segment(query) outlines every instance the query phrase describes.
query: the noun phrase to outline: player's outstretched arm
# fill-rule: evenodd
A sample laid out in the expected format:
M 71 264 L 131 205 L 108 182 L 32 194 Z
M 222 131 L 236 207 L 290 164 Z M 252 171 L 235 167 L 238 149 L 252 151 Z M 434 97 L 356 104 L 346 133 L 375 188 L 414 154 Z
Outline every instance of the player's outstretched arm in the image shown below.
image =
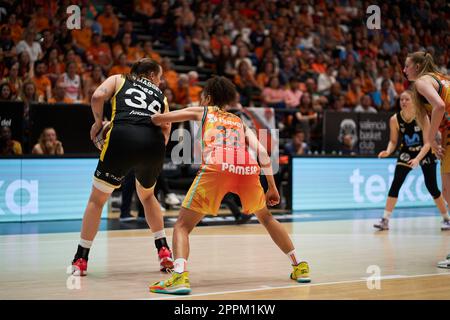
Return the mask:
M 156 114 L 151 117 L 151 121 L 156 125 L 160 125 L 164 123 L 181 122 L 189 120 L 201 121 L 205 109 L 202 107 L 189 107 L 181 110 L 172 111 L 167 113 L 161 114 Z

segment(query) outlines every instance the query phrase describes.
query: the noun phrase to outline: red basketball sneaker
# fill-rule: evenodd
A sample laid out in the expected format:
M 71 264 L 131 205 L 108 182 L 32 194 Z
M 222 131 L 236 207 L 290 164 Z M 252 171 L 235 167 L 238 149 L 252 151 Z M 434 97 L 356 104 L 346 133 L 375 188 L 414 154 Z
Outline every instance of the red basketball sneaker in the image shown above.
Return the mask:
M 85 259 L 81 258 L 80 258 L 73 262 L 72 263 L 72 274 L 75 276 L 86 276 L 87 274 L 87 262 Z
M 158 252 L 158 254 L 160 265 L 160 271 L 167 271 L 167 269 L 172 270 L 174 266 L 173 265 L 173 261 L 172 254 L 171 250 L 163 246 L 163 248 L 162 246 Z

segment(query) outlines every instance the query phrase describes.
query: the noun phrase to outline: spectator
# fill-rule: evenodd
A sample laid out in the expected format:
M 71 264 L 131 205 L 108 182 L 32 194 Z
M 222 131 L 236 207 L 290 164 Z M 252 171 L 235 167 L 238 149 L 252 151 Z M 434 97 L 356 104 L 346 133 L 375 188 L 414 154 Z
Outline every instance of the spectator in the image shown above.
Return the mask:
M 260 88 L 261 87 L 265 87 L 269 86 L 269 81 L 271 77 L 278 77 L 278 74 L 275 69 L 274 63 L 271 61 L 266 61 L 264 65 L 263 71 L 257 74 L 256 80 Z
M 294 133 L 292 137 L 292 141 L 288 142 L 284 147 L 284 154 L 289 156 L 302 155 L 306 154 L 309 152 L 309 148 L 307 143 L 305 141 L 305 132 L 301 130 L 297 129 Z
M 7 76 L 4 80 L 4 82 L 8 83 L 11 90 L 12 98 L 13 99 L 17 99 L 20 94 L 21 88 L 23 83 L 20 77 L 19 76 L 19 62 L 15 62 L 11 67 L 7 75 Z
M 92 95 L 98 86 L 105 80 L 105 76 L 103 75 L 102 68 L 98 65 L 94 65 L 90 75 L 87 76 L 85 80 L 84 91 L 85 103 L 90 104 L 91 99 Z
M 129 73 L 131 69 L 127 63 L 127 56 L 125 53 L 121 53 L 119 56 L 119 64 L 115 65 L 110 69 L 109 76 L 116 74 L 127 74 Z
M 11 37 L 14 42 L 14 43 L 18 43 L 20 40 L 23 34 L 23 29 L 21 25 L 17 20 L 16 14 L 12 13 L 9 17 L 8 20 L 7 25 L 11 31 Z
M 194 31 L 191 41 L 192 48 L 195 59 L 197 59 L 197 67 L 203 67 L 205 63 L 213 63 L 213 55 L 211 49 L 211 45 L 210 38 L 207 32 L 197 27 Z M 225 46 L 224 48 L 231 49 Z M 221 50 L 222 55 L 223 50 Z M 220 56 L 219 59 L 220 61 Z
M 67 71 L 58 79 L 57 83 L 60 83 L 64 87 L 65 91 L 65 96 L 75 102 L 80 102 L 82 99 L 82 81 L 80 75 L 77 74 L 77 67 L 75 62 L 69 62 L 67 65 Z
M 238 71 L 234 78 L 234 82 L 236 86 L 238 91 L 241 95 L 241 103 L 245 106 L 251 106 L 253 103 L 253 97 L 260 94 L 262 88 L 260 88 L 253 75 L 247 62 L 241 61 L 238 67 Z
M 34 69 L 34 76 L 32 79 L 36 87 L 37 93 L 38 95 L 43 97 L 44 101 L 48 101 L 51 97 L 51 83 L 50 79 L 46 76 L 45 76 L 47 69 L 45 62 L 42 60 L 38 60 L 40 61 L 36 61 Z
M 21 92 L 18 100 L 25 102 L 26 105 L 30 105 L 28 104 L 31 103 L 43 102 L 43 97 L 38 95 L 35 84 L 30 80 L 28 80 L 23 83 Z M 27 114 L 27 109 L 26 112 Z
M 165 37 L 170 35 L 167 33 L 170 31 L 169 24 L 172 20 L 174 18 L 170 11 L 170 5 L 168 1 L 161 1 L 159 7 L 151 18 L 148 22 L 150 29 L 150 34 L 160 35 Z
M 345 134 L 342 139 L 342 141 L 339 153 L 342 155 L 349 155 L 353 156 L 356 155 L 354 144 L 353 136 L 350 134 Z
M 6 126 L 1 126 L 0 144 L 1 156 L 12 155 L 22 155 L 22 148 L 21 143 L 17 141 L 12 139 L 12 136 L 10 127 Z
M 163 92 L 166 98 L 167 98 L 167 102 L 169 106 L 169 110 L 176 110 L 181 109 L 186 107 L 187 106 L 176 103 L 175 98 L 174 92 L 168 87 L 166 88 L 165 88 Z
M 51 49 L 51 50 L 47 52 L 47 55 L 43 58 L 46 62 L 47 68 L 47 77 L 53 82 L 51 83 L 55 83 L 59 77 L 64 71 L 65 66 L 63 62 L 62 62 L 58 53 L 58 49 L 54 48 Z
M 88 20 L 87 19 L 83 17 L 81 20 L 82 25 L 82 29 L 75 29 L 71 30 L 71 35 L 74 41 L 74 46 L 75 46 L 80 50 L 84 52 L 90 47 L 92 39 L 92 34 L 93 34 L 91 26 L 88 24 Z
M 310 137 L 311 131 L 317 122 L 318 114 L 314 111 L 312 99 L 309 93 L 305 92 L 300 99 L 300 103 L 298 107 L 298 112 L 295 113 L 293 123 L 293 128 L 299 128 L 303 130 L 305 134 L 306 141 L 310 142 Z
M 33 31 L 28 29 L 24 32 L 23 39 L 17 44 L 16 49 L 17 53 L 19 54 L 25 51 L 28 53 L 30 59 L 31 67 L 34 65 L 34 62 L 43 58 L 43 54 L 41 46 L 39 42 L 35 41 L 36 33 Z
M 393 80 L 394 88 L 397 95 L 398 96 L 406 89 L 404 85 L 404 82 L 402 76 L 399 72 L 396 72 L 394 75 Z
M 279 75 L 281 85 L 284 85 L 288 83 L 290 78 L 297 76 L 298 71 L 295 65 L 294 60 L 292 57 L 286 57 L 284 60 L 284 64 L 282 70 L 280 70 Z
M 101 66 L 103 70 L 107 72 L 111 67 L 113 62 L 112 58 L 111 51 L 107 43 L 101 42 L 101 37 L 99 33 L 94 32 L 92 36 L 92 43 L 86 53 L 87 62 L 91 64 L 97 64 Z
M 49 28 L 49 26 L 50 26 L 48 17 L 43 7 L 39 6 L 40 7 L 37 7 L 36 11 L 33 16 L 34 20 L 35 18 L 35 24 L 36 30 L 39 34 L 40 33 L 44 30 Z
M 352 111 L 346 104 L 346 99 L 345 95 L 341 94 L 341 95 L 335 98 L 332 104 L 331 109 L 332 111 L 341 112 L 348 112 Z
M 189 79 L 188 75 L 184 74 L 180 74 L 179 77 L 178 84 L 175 90 L 174 91 L 176 99 L 176 103 L 183 105 L 187 105 L 191 103 L 190 99 L 189 90 Z
M 119 30 L 116 41 L 117 40 L 119 41 L 123 39 L 123 37 L 125 34 L 129 34 L 131 38 L 131 46 L 135 46 L 137 44 L 138 40 L 136 32 L 134 32 L 134 30 L 133 21 L 129 20 L 127 20 L 123 23 L 123 27 Z
M 381 90 L 376 91 L 373 96 L 374 101 L 377 106 L 380 107 L 385 100 L 389 102 L 389 103 L 392 108 L 395 104 L 397 96 L 397 94 L 392 84 L 392 80 L 383 80 Z
M 200 101 L 200 95 L 203 89 L 202 87 L 198 85 L 198 73 L 195 71 L 191 71 L 188 73 L 189 85 L 189 94 L 191 103 L 196 103 L 197 105 Z
M 17 54 L 14 42 L 12 39 L 11 33 L 11 29 L 6 25 L 1 27 L 0 32 L 0 49 L 2 53 L 3 57 L 3 61 L 5 65 L 9 65 L 13 61 L 12 60 Z M 1 77 L 4 73 L 0 73 Z
M 248 56 L 249 54 L 247 46 L 245 44 L 238 48 L 237 55 L 235 61 L 235 68 L 237 68 L 242 61 L 246 62 L 248 65 L 253 76 L 254 74 L 255 76 L 255 68 L 253 67 L 251 59 Z
M 383 43 L 382 48 L 384 55 L 388 56 L 392 56 L 398 54 L 400 51 L 400 45 L 398 41 L 396 40 L 395 39 L 392 33 L 390 33 L 387 37 L 387 38 Z
M 359 79 L 355 78 L 352 82 L 348 91 L 347 92 L 346 96 L 347 100 L 347 105 L 352 108 L 354 108 L 360 100 L 361 98 L 364 94 L 361 87 L 361 83 Z
M 285 108 L 286 106 L 285 101 L 287 97 L 286 92 L 280 85 L 279 81 L 277 77 L 272 77 L 269 81 L 269 86 L 264 88 L 262 92 L 262 97 L 263 101 L 268 107 L 279 108 Z M 244 63 L 246 62 L 241 62 Z
M 24 51 L 19 54 L 18 59 L 19 61 L 18 76 L 24 80 L 32 77 L 33 75 L 33 70 L 31 62 L 30 57 L 27 51 Z
M 0 84 L 0 101 L 9 101 L 13 100 L 13 95 L 11 89 L 11 88 L 8 82 L 4 82 Z
M 377 109 L 376 108 L 372 106 L 372 100 L 370 96 L 371 95 L 365 94 L 360 98 L 360 103 L 354 110 L 355 112 L 370 113 L 377 113 Z
M 288 89 L 286 89 L 286 94 L 285 98 L 286 106 L 289 108 L 296 108 L 299 106 L 301 97 L 302 97 L 303 93 L 300 89 L 298 80 L 296 77 L 292 77 L 294 78 L 291 78 L 289 84 Z
M 317 82 L 317 89 L 320 94 L 325 95 L 329 94 L 331 86 L 336 82 L 335 74 L 335 70 L 333 65 L 329 65 L 326 69 L 326 73 L 323 73 L 319 74 Z
M 140 55 L 139 50 L 137 47 L 131 45 L 132 43 L 131 33 L 124 33 L 120 43 L 116 44 L 113 48 L 113 53 L 114 59 L 119 60 L 119 56 L 122 54 L 125 54 L 127 64 L 128 63 L 133 63 L 138 60 Z
M 107 3 L 104 7 L 104 12 L 98 16 L 97 20 L 98 22 L 102 27 L 103 38 L 107 41 L 110 42 L 114 41 L 114 40 L 117 36 L 119 29 L 119 20 L 116 16 L 113 11 L 113 7 L 112 5 Z
M 48 103 L 54 104 L 55 103 L 64 103 L 69 104 L 74 103 L 74 100 L 71 99 L 66 96 L 66 91 L 64 85 L 61 83 L 59 82 L 55 85 L 53 97 L 48 100 Z
M 153 46 L 151 41 L 149 40 L 144 41 L 143 50 L 140 54 L 140 58 L 150 58 L 157 62 L 157 63 L 161 64 L 161 57 L 158 53 L 153 50 Z
M 55 48 L 59 50 L 61 50 L 57 44 L 55 42 L 54 35 L 53 31 L 52 33 L 49 29 L 47 29 L 43 31 L 43 37 L 41 40 L 41 47 L 44 57 L 51 49 Z
M 217 57 L 220 55 L 222 47 L 225 46 L 231 48 L 231 41 L 227 35 L 225 34 L 223 25 L 220 24 L 215 27 L 215 30 L 211 38 L 211 45 L 210 45 L 212 52 L 215 57 Z
M 217 74 L 223 76 L 229 77 L 233 77 L 235 76 L 237 72 L 235 68 L 234 69 L 233 56 L 232 58 L 230 47 L 226 46 L 222 46 L 221 49 L 220 54 L 217 58 L 216 62 Z
M 175 93 L 178 86 L 178 74 L 174 69 L 173 71 L 171 63 L 168 58 L 164 58 L 163 57 L 161 66 L 163 70 L 163 78 L 167 84 L 168 87 L 172 89 Z
M 32 150 L 32 154 L 47 155 L 64 155 L 64 150 L 62 144 L 62 142 L 57 139 L 57 135 L 55 129 L 51 127 L 46 127 L 42 132 L 40 136 L 37 144 L 35 144 Z

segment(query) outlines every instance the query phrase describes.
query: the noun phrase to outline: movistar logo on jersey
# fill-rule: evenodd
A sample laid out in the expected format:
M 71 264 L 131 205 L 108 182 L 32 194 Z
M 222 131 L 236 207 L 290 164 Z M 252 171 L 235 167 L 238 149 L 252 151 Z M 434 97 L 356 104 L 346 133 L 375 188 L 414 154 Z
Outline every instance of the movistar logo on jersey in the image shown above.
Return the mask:
M 405 143 L 407 147 L 412 146 L 420 144 L 420 138 L 418 134 L 416 133 L 414 133 L 411 138 L 410 136 L 406 134 L 404 137 Z

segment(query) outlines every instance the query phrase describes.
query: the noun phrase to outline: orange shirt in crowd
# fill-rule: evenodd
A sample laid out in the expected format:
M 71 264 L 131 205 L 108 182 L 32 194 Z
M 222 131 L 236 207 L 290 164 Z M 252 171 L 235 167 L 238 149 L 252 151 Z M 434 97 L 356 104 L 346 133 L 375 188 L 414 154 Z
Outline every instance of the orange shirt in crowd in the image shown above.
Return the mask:
M 354 106 L 356 106 L 360 100 L 364 93 L 362 91 L 358 92 L 355 92 L 351 90 L 349 90 L 346 95 L 346 99 L 348 104 Z
M 175 91 L 178 85 L 178 76 L 177 72 L 173 70 L 168 70 L 170 71 L 164 71 L 164 77 L 166 81 L 169 88 Z
M 312 70 L 316 72 L 317 73 L 326 73 L 326 66 L 324 64 L 320 63 L 313 63 L 311 66 Z
M 261 87 L 265 87 L 269 85 L 269 81 L 270 77 L 264 72 L 262 72 L 258 74 L 256 78 L 256 81 Z
M 49 20 L 47 17 L 43 16 L 38 16 L 37 15 L 35 24 L 36 26 L 36 30 L 37 32 L 41 32 L 41 31 L 49 28 L 50 24 L 49 25 Z
M 189 88 L 189 95 L 191 102 L 199 102 L 200 100 L 200 95 L 203 89 L 203 88 L 197 85 L 190 85 Z
M 375 91 L 375 85 L 373 81 L 370 77 L 366 76 L 360 78 L 361 80 L 361 88 L 364 93 L 370 93 Z
M 399 82 L 395 82 L 394 85 L 395 90 L 399 96 L 404 90 L 405 90 L 405 88 L 403 84 L 404 83 Z
M 115 65 L 110 69 L 109 76 L 117 74 L 129 74 L 131 69 L 130 67 L 126 66 Z
M 109 64 L 111 60 L 111 52 L 109 47 L 106 43 L 102 43 L 97 47 L 90 47 L 87 51 L 87 55 L 91 55 L 94 62 L 103 66 Z
M 221 50 L 222 45 L 224 45 L 228 47 L 231 47 L 231 42 L 229 38 L 225 36 L 222 36 L 220 39 L 215 36 L 212 36 L 210 42 L 210 46 L 212 51 L 215 55 L 219 55 Z
M 160 64 L 161 64 L 161 56 L 157 53 L 153 51 L 148 54 L 149 53 L 145 54 L 146 53 L 142 50 L 138 50 L 137 56 L 138 54 L 138 59 L 145 58 L 150 58 Z
M 127 62 L 133 63 L 133 62 L 137 61 L 140 57 L 140 53 L 138 48 L 136 47 L 128 47 L 127 54 L 126 52 L 127 58 Z M 124 52 L 122 47 L 120 44 L 116 44 L 113 48 L 113 54 L 116 60 L 117 59 L 118 59 L 121 53 L 122 54 Z
M 71 34 L 74 40 L 76 40 L 77 44 L 86 50 L 90 47 L 91 43 L 92 32 L 91 28 L 87 27 L 85 27 L 81 29 L 75 29 L 71 31 Z
M 155 10 L 155 9 L 151 1 L 145 0 L 140 0 L 138 1 L 137 1 L 135 9 L 139 10 L 142 13 L 150 17 L 154 14 Z
M 97 19 L 98 23 L 102 26 L 102 32 L 104 36 L 116 37 L 117 33 L 119 24 L 119 22 L 116 16 L 112 15 L 108 17 L 107 17 L 103 14 L 101 14 Z
M 23 29 L 19 24 L 16 24 L 12 26 L 9 26 L 11 30 L 11 37 L 12 39 L 16 44 L 22 39 Z
M 43 75 L 44 76 L 37 77 L 33 77 L 32 80 L 34 83 L 36 87 L 37 94 L 41 96 L 46 97 L 47 90 L 50 86 L 51 89 L 51 82 L 47 76 Z

